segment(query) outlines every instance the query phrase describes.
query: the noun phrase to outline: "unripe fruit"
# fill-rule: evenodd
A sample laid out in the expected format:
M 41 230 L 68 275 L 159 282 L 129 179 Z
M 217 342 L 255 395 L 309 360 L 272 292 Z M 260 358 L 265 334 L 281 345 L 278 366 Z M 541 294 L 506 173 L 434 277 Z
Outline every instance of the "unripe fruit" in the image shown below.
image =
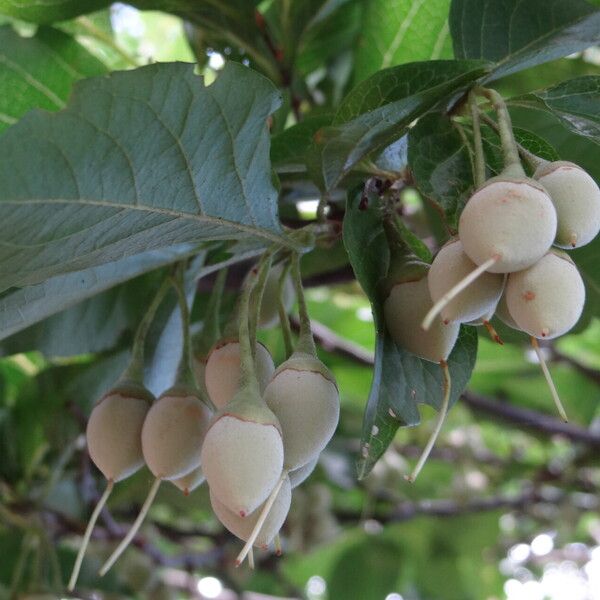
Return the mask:
M 521 330 L 510 314 L 507 304 L 506 297 L 506 290 L 504 291 L 496 308 L 495 314 L 503 323 L 509 327 L 518 331 L 522 331 Z
M 289 512 L 291 501 L 291 486 L 289 477 L 285 477 L 280 489 L 254 542 L 254 546 L 265 549 L 271 544 L 283 525 Z M 211 504 L 217 518 L 229 531 L 243 541 L 247 541 L 250 537 L 263 509 L 263 504 L 251 514 L 243 518 L 226 507 L 213 492 L 211 487 L 210 494 Z
M 521 330 L 536 338 L 553 339 L 569 331 L 577 322 L 582 313 L 585 301 L 585 285 L 575 265 L 564 253 L 550 252 L 533 266 L 525 270 L 509 275 L 506 287 L 506 301 L 511 316 Z
M 209 353 L 205 368 L 205 384 L 210 398 L 217 409 L 225 407 L 239 390 L 240 382 L 240 343 L 234 339 L 222 340 L 213 347 Z M 270 380 L 275 369 L 272 357 L 265 346 L 257 341 L 255 359 L 255 373 L 262 393 Z
M 287 470 L 294 470 L 304 465 L 319 455 L 331 438 L 337 426 L 339 418 L 339 393 L 333 375 L 318 358 L 305 353 L 296 352 L 279 367 L 264 392 L 264 399 L 269 407 L 277 417 L 281 426 L 284 448 L 284 465 Z
M 145 420 L 141 435 L 143 454 L 147 465 L 156 478 L 168 480 L 181 478 L 199 466 L 202 445 L 210 422 L 210 411 L 191 388 L 180 385 L 168 390 L 153 404 Z
M 454 322 L 466 322 L 474 320 L 493 310 L 501 296 L 504 285 L 504 278 L 502 274 L 486 272 L 481 275 L 447 304 L 440 312 L 440 316 L 445 323 Z M 452 288 L 475 270 L 476 266 L 464 252 L 460 240 L 455 239 L 444 246 L 437 254 L 428 272 L 427 279 L 432 300 L 435 304 Z
M 180 478 L 170 481 L 183 492 L 187 496 L 204 482 L 206 478 L 205 477 L 201 467 L 199 466 L 186 475 Z
M 445 325 L 439 317 L 435 318 L 427 332 L 421 328 L 421 324 L 428 311 L 433 307 L 426 276 L 417 281 L 400 282 L 393 286 L 384 303 L 384 313 L 387 328 L 393 340 L 404 349 L 421 358 L 437 363 L 447 359 L 457 339 L 460 326 L 457 322 Z
M 141 441 L 141 433 L 144 422 L 154 397 L 141 385 L 129 384 L 124 387 L 112 390 L 97 403 L 90 416 L 87 426 L 86 434 L 89 454 L 92 460 L 107 480 L 117 482 L 131 475 L 144 465 Z
M 572 248 L 582 246 L 592 241 L 600 230 L 600 189 L 594 180 L 584 169 L 573 163 L 565 161 L 558 161 L 543 164 L 535 171 L 534 178 L 540 182 L 548 192 L 555 207 L 558 219 L 558 229 L 554 244 L 563 248 Z
M 258 325 L 261 328 L 271 328 L 276 326 L 279 322 L 279 313 L 278 309 L 279 297 L 279 282 L 284 266 L 280 264 L 273 267 L 269 272 L 264 290 L 259 316 Z M 295 292 L 293 282 L 289 274 L 285 280 L 283 288 L 283 294 L 282 298 L 284 307 L 287 313 L 290 311 L 294 303 L 295 297 Z
M 289 472 L 289 476 L 292 489 L 296 488 L 304 482 L 312 473 L 316 467 L 318 463 L 319 458 L 318 456 L 303 466 L 299 468 Z
M 556 212 L 549 196 L 540 184 L 530 179 L 519 179 L 500 176 L 489 180 L 470 198 L 461 215 L 459 223 L 459 235 L 465 253 L 478 266 L 490 261 L 487 271 L 494 273 L 509 273 L 525 269 L 541 259 L 553 243 L 556 234 L 557 224 Z
M 227 407 L 219 411 L 213 419 L 203 444 L 201 457 L 203 470 L 211 491 L 229 510 L 243 517 L 250 514 L 265 501 L 277 483 L 282 473 L 284 456 L 283 444 L 280 425 L 276 417 L 268 408 L 252 388 L 242 388 Z

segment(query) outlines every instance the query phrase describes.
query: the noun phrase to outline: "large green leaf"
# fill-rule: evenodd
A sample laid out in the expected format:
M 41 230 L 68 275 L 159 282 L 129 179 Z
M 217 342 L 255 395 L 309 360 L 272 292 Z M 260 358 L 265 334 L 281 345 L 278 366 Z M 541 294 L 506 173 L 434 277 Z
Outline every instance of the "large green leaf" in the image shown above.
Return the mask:
M 121 283 L 164 265 L 169 264 L 194 252 L 195 245 L 185 244 L 166 249 L 154 250 L 81 271 L 57 276 L 35 285 L 9 291 L 0 297 L 0 339 L 6 338 L 48 317 L 96 296 Z M 87 314 L 97 311 L 80 306 L 66 317 L 63 312 L 60 317 L 52 323 L 45 321 L 43 326 L 34 331 L 28 330 L 25 340 L 38 340 L 44 331 L 44 337 L 65 337 L 56 327 L 55 322 L 59 324 L 78 320 L 73 316 L 78 312 Z M 35 349 L 35 344 L 18 340 L 18 351 Z M 103 348 L 89 347 L 81 352 L 96 351 Z M 97 343 L 90 339 L 88 343 Z M 102 321 L 100 316 L 98 322 Z
M 14 123 L 28 111 L 35 107 L 50 110 L 63 109 L 74 82 L 85 77 L 100 75 L 106 72 L 106 67 L 68 35 L 60 31 L 47 27 L 40 27 L 33 37 L 24 38 L 15 32 L 9 25 L 0 27 L 0 103 L 0 131 Z
M 452 0 L 449 18 L 455 57 L 461 59 L 483 59 L 496 62 L 496 67 L 489 78 L 493 79 L 583 50 L 597 43 L 600 39 L 600 11 L 582 0 L 481 0 Z
M 359 41 L 355 54 L 355 80 L 360 81 L 381 69 L 408 62 L 452 57 L 451 41 L 448 24 L 448 16 L 450 0 L 372 0 L 366 4 Z
M 418 403 L 426 403 L 439 410 L 443 396 L 443 376 L 439 365 L 419 358 L 396 345 L 390 337 L 385 326 L 382 302 L 379 287 L 388 270 L 389 252 L 383 229 L 377 195 L 369 194 L 366 207 L 360 194 L 349 200 L 343 226 L 344 241 L 355 275 L 370 300 L 376 329 L 375 362 L 370 392 L 364 416 L 361 446 L 362 450 L 358 465 L 359 478 L 366 476 L 392 441 L 399 426 L 414 426 L 420 422 Z M 474 328 L 463 327 L 459 339 L 448 360 L 452 381 L 451 403 L 455 403 L 468 382 L 475 362 L 477 346 L 477 335 Z
M 600 76 L 585 76 L 569 80 L 544 90 L 534 92 L 521 97 L 510 100 L 511 105 L 535 108 L 548 110 L 560 118 L 564 125 L 570 129 L 576 134 L 590 138 L 600 144 Z
M 327 187 L 331 188 L 358 162 L 368 154 L 384 148 L 400 137 L 411 122 L 439 103 L 448 102 L 455 94 L 486 73 L 488 64 L 480 61 L 427 61 L 408 64 L 383 70 L 358 85 L 343 101 L 336 114 L 333 127 L 327 130 L 322 153 L 324 179 Z
M 297 70 L 305 76 L 315 71 L 320 70 L 323 66 L 334 62 L 346 53 L 350 54 L 356 43 L 362 24 L 362 19 L 366 3 L 355 0 L 327 0 L 303 33 L 297 53 L 296 66 Z M 296 4 L 303 4 L 306 0 L 296 0 Z
M 54 277 L 38 284 L 8 291 L 0 297 L 0 341 L 9 337 L 8 344 L 2 344 L 3 350 L 22 351 L 36 349 L 36 343 L 42 346 L 38 348 L 49 354 L 71 355 L 78 353 L 69 349 L 80 343 L 79 353 L 96 352 L 112 346 L 99 341 L 105 327 L 102 314 L 93 307 L 98 303 L 107 301 L 95 299 L 104 293 L 108 299 L 116 296 L 106 291 L 147 272 L 199 253 L 198 246 L 191 244 L 181 244 L 167 248 L 149 251 L 85 270 Z M 217 257 L 216 261 L 207 261 L 202 276 L 234 263 L 252 258 L 262 250 L 261 245 L 245 243 L 232 246 L 225 255 Z M 79 332 L 74 336 L 78 339 L 70 339 L 74 334 L 66 334 L 65 329 L 78 322 L 77 314 L 95 323 L 96 333 L 90 335 Z M 13 336 L 24 329 L 22 334 Z M 134 294 L 137 299 L 142 294 Z
M 0 291 L 13 286 L 37 283 L 52 276 L 95 266 L 149 250 L 180 243 L 245 237 L 286 244 L 277 215 L 277 193 L 271 180 L 267 118 L 279 104 L 281 96 L 268 80 L 242 65 L 230 63 L 212 86 L 206 87 L 189 64 L 159 64 L 79 83 L 67 109 L 54 115 L 35 111 L 0 136 Z

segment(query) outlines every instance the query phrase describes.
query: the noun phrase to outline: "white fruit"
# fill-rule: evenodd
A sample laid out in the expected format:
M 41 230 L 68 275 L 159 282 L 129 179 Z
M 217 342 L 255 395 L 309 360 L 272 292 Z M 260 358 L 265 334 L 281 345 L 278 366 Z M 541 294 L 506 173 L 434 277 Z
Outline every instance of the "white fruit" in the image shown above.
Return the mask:
M 271 544 L 283 525 L 289 512 L 291 501 L 291 487 L 290 480 L 287 476 L 283 482 L 263 525 L 260 529 L 253 546 L 265 549 Z M 211 504 L 217 518 L 229 531 L 243 541 L 248 540 L 259 518 L 263 505 L 259 506 L 253 513 L 243 518 L 226 507 L 213 492 L 211 487 L 210 494 Z
M 111 392 L 99 401 L 91 413 L 87 426 L 86 434 L 89 454 L 92 460 L 107 480 L 117 482 L 131 475 L 144 465 L 144 461 L 141 443 L 141 433 L 144 421 L 150 408 L 150 402 L 145 398 L 139 398 L 128 396 L 118 392 Z
M 240 345 L 238 341 L 230 339 L 221 341 L 212 348 L 208 356 L 205 368 L 205 382 L 208 395 L 215 406 L 219 409 L 225 407 L 239 390 L 240 382 Z M 272 357 L 265 346 L 257 342 L 256 346 L 255 363 L 256 375 L 262 392 L 270 380 L 275 369 Z
M 147 465 L 156 478 L 168 480 L 181 478 L 199 466 L 202 445 L 210 420 L 210 411 L 191 390 L 179 390 L 175 388 L 164 393 L 152 406 L 146 418 L 142 431 L 142 446 L 144 458 Z
M 441 311 L 440 316 L 445 323 L 454 322 L 465 322 L 472 321 L 494 309 L 502 293 L 504 285 L 504 278 L 502 274 L 486 272 L 481 275 L 446 305 Z M 445 245 L 437 254 L 428 272 L 427 279 L 432 300 L 435 304 L 453 287 L 476 269 L 475 265 L 464 252 L 461 242 L 457 239 Z
M 470 198 L 461 215 L 459 223 L 459 236 L 465 253 L 475 264 L 480 265 L 494 258 L 498 259 L 486 269 L 494 273 L 509 273 L 527 268 L 543 257 L 553 243 L 557 228 L 557 215 L 551 200 L 545 190 L 536 182 L 530 179 L 514 179 L 498 177 L 491 179 Z
M 234 513 L 243 516 L 251 514 L 265 501 L 277 483 L 282 473 L 284 456 L 281 432 L 275 425 L 246 420 L 226 413 L 220 413 L 213 422 L 206 436 L 202 450 L 202 466 L 211 491 L 226 506 Z
M 576 266 L 568 257 L 550 252 L 529 269 L 509 275 L 506 287 L 506 302 L 511 316 L 521 330 L 536 338 L 549 339 L 555 338 L 569 331 L 577 322 L 582 313 L 585 302 L 585 286 Z
M 582 246 L 592 241 L 600 231 L 600 189 L 594 180 L 584 169 L 573 163 L 565 161 L 557 161 L 541 165 L 535 172 L 534 176 L 544 187 L 548 192 L 556 209 L 558 220 L 558 227 L 555 244 L 563 248 L 572 248 Z
M 457 339 L 460 326 L 457 322 L 445 325 L 439 317 L 435 318 L 428 331 L 422 329 L 421 324 L 425 316 L 433 305 L 428 287 L 427 278 L 423 276 L 420 280 L 399 283 L 393 286 L 384 304 L 384 313 L 387 328 L 393 340 L 400 346 L 418 357 L 438 363 L 447 359 Z
M 303 466 L 299 468 L 289 472 L 289 476 L 292 489 L 296 488 L 304 482 L 312 473 L 316 467 L 318 463 L 319 458 L 318 456 Z
M 264 392 L 264 399 L 278 419 L 281 426 L 284 448 L 284 465 L 287 470 L 294 470 L 304 465 L 319 455 L 331 438 L 337 426 L 339 418 L 339 393 L 333 376 L 321 361 L 311 355 L 302 353 L 295 353 L 279 367 Z
M 496 309 L 495 315 L 507 326 L 518 331 L 522 331 L 521 330 L 510 314 L 506 300 L 506 290 L 501 297 Z
M 197 467 L 186 475 L 180 478 L 170 481 L 184 493 L 184 495 L 188 495 L 197 488 L 206 480 L 201 467 Z

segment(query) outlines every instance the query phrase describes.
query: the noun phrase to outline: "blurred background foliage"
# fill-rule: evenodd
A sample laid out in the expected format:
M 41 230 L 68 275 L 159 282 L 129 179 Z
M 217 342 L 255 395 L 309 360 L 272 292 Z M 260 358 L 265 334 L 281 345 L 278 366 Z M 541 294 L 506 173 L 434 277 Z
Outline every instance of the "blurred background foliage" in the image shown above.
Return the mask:
M 475 373 L 462 400 L 452 409 L 429 463 L 414 486 L 402 480 L 428 438 L 435 411 L 425 405 L 421 427 L 401 430 L 371 474 L 359 483 L 355 472 L 364 406 L 370 387 L 374 335 L 370 305 L 354 280 L 340 241 L 325 245 L 303 261 L 309 304 L 322 359 L 334 371 L 343 397 L 340 428 L 314 473 L 296 493 L 284 534 L 284 557 L 260 554 L 256 572 L 232 567 L 239 544 L 214 520 L 205 486 L 185 497 L 174 487 L 163 485 L 142 532 L 121 563 L 101 581 L 95 571 L 135 516 L 152 479 L 147 469 L 118 485 L 96 531 L 79 583 L 83 598 L 306 598 L 310 600 L 600 600 L 600 321 L 594 317 L 585 328 L 543 348 L 572 422 L 563 425 L 555 418 L 551 397 L 527 340 L 499 328 L 507 343 L 500 347 L 481 333 Z M 0 598 L 59 598 L 74 559 L 79 538 L 103 484 L 85 451 L 84 429 L 92 405 L 125 365 L 134 328 L 144 309 L 139 300 L 157 285 L 157 274 L 149 273 L 102 293 L 0 342 Z M 350 88 L 381 68 L 410 61 L 453 56 L 447 23 L 449 0 L 414 3 L 391 0 L 259 3 L 262 20 L 254 20 L 254 2 L 229 2 L 225 15 L 207 1 L 206 27 L 185 19 L 186 2 L 163 2 L 176 16 L 120 4 L 38 30 L 40 51 L 77 40 L 82 76 L 158 61 L 194 61 L 210 81 L 228 58 L 253 65 L 284 87 L 287 100 L 271 126 L 274 134 L 301 118 L 315 119 L 332 111 Z M 600 47 L 505 77 L 496 85 L 507 97 L 517 96 L 581 75 L 599 75 Z M 576 160 L 600 178 L 600 152 L 571 135 L 556 118 L 531 108 L 515 107 L 515 124 L 537 130 L 563 157 Z M 282 175 L 282 218 L 291 225 L 315 218 L 315 188 Z M 407 190 L 404 201 L 406 223 L 435 249 L 433 216 L 415 190 Z M 21 40 L 2 38 L 3 43 L 18 43 L 36 33 L 35 26 L 7 15 L 1 19 Z M 153 340 L 167 345 L 174 334 L 166 325 L 175 303 L 173 298 L 154 325 Z M 248 262 L 230 270 L 225 304 L 232 305 Z M 200 280 L 193 318 L 200 323 L 213 278 Z M 279 363 L 283 357 L 283 345 L 277 329 L 260 333 Z M 242 20 L 243 29 L 219 29 L 210 11 Z M 5 127 L 20 116 L 3 109 Z M 74 78 L 60 82 L 66 98 Z M 272 48 L 284 48 L 285 61 L 277 60 Z M 395 35 L 404 26 L 407 38 L 396 44 Z M 329 211 L 333 220 L 339 207 L 334 198 Z M 45 65 L 47 77 L 52 78 L 52 64 Z

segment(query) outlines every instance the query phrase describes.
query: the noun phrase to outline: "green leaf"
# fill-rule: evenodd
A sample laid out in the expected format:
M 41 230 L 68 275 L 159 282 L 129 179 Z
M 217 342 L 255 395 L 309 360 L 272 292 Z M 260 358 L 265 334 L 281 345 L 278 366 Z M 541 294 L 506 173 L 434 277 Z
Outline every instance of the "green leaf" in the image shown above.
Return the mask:
M 169 245 L 218 239 L 249 238 L 289 245 L 277 218 L 277 193 L 271 180 L 267 118 L 280 103 L 280 95 L 269 81 L 247 68 L 230 62 L 214 84 L 206 88 L 190 64 L 157 64 L 79 83 L 67 109 L 54 115 L 34 111 L 0 137 L 0 236 L 3 242 L 0 252 L 0 290 L 19 285 L 34 284 L 52 276 L 94 266 Z
M 37 23 L 51 23 L 65 20 L 100 9 L 109 4 L 106 0 L 45 0 L 41 2 L 29 0 L 0 0 L 0 14 L 5 14 L 21 20 Z
M 164 249 L 151 251 L 87 270 L 54 277 L 42 283 L 8 292 L 0 298 L 0 340 L 8 338 L 0 347 L 7 354 L 37 349 L 49 356 L 65 356 L 110 350 L 119 340 L 120 334 L 126 326 L 134 327 L 139 317 L 137 310 L 130 310 L 139 304 L 139 297 L 151 297 L 152 292 L 147 289 L 155 285 L 153 277 L 139 278 L 140 275 L 194 255 L 205 255 L 206 251 L 201 251 L 194 245 L 186 244 Z M 258 245 L 238 244 L 230 248 L 229 254 L 214 261 L 208 259 L 197 276 L 204 276 L 233 264 L 256 256 L 263 249 Z M 115 319 L 119 322 L 108 327 L 108 319 Z M 134 278 L 138 278 L 124 285 L 118 285 Z
M 398 0 L 391 2 L 387 0 L 372 0 L 366 3 L 359 41 L 355 54 L 355 80 L 360 81 L 382 69 L 403 63 L 422 60 L 452 58 L 452 50 L 448 22 L 450 0 L 430 0 L 426 1 Z
M 411 128 L 408 137 L 409 141 L 408 152 L 410 167 L 419 191 L 432 202 L 443 212 L 451 227 L 456 228 L 459 216 L 473 188 L 473 174 L 470 154 L 456 127 L 447 116 L 439 113 L 432 113 L 420 119 L 415 127 Z
M 342 552 L 332 569 L 328 581 L 328 597 L 333 598 L 342 598 L 346 600 L 380 600 L 392 592 L 395 588 L 401 566 L 401 558 L 398 545 L 390 540 L 379 536 L 370 536 L 365 539 L 351 545 Z
M 328 129 L 324 138 L 323 155 L 323 173 L 327 188 L 332 188 L 355 165 L 366 155 L 384 148 L 400 137 L 411 122 L 441 102 L 450 101 L 451 97 L 487 72 L 486 64 L 479 61 L 429 61 L 404 65 L 383 70 L 360 84 L 345 98 L 336 114 L 333 127 Z
M 320 69 L 325 65 L 332 63 L 342 55 L 346 53 L 350 54 L 355 46 L 362 24 L 362 19 L 365 7 L 364 3 L 351 0 L 328 0 L 314 17 L 301 39 L 296 58 L 296 67 L 298 71 L 306 76 Z M 306 0 L 297 0 L 296 4 L 303 4 Z
M 276 171 L 280 173 L 285 172 L 290 173 L 307 171 L 307 166 L 311 161 L 311 154 L 315 148 L 315 135 L 321 128 L 331 124 L 332 115 L 324 114 L 305 117 L 302 121 L 273 137 L 271 145 L 271 161 Z
M 377 196 L 367 196 L 368 205 L 361 204 L 361 193 L 349 200 L 343 226 L 344 242 L 356 277 L 371 302 L 376 331 L 375 360 L 372 382 L 363 422 L 363 431 L 361 443 L 362 453 L 358 463 L 358 471 L 360 479 L 367 475 L 392 441 L 399 426 L 416 426 L 420 420 L 417 403 L 426 403 L 439 410 L 443 396 L 443 376 L 439 365 L 419 358 L 400 348 L 391 340 L 385 326 L 382 301 L 379 289 L 380 284 L 387 274 L 389 259 L 389 251 L 383 230 Z M 475 329 L 463 326 L 458 340 L 448 360 L 452 381 L 451 404 L 456 402 L 469 380 L 476 359 L 477 337 Z
M 449 19 L 455 57 L 459 59 L 484 59 L 498 63 L 488 79 L 494 79 L 583 50 L 597 43 L 600 39 L 600 12 L 583 0 L 502 0 L 452 0 Z
M 0 27 L 0 88 L 3 92 L 0 96 L 0 131 L 14 123 L 28 111 L 34 108 L 41 108 L 53 111 L 63 108 L 74 82 L 85 77 L 100 75 L 106 72 L 106 67 L 68 35 L 60 31 L 47 27 L 40 27 L 33 37 L 25 38 L 16 33 L 9 25 Z
M 54 314 L 69 308 L 81 302 L 148 271 L 164 266 L 191 254 L 195 249 L 195 245 L 185 244 L 166 249 L 154 250 L 88 269 L 51 278 L 39 284 L 10 291 L 0 297 L 0 339 L 6 338 Z M 85 352 L 93 351 L 89 347 Z M 31 345 L 30 350 L 36 346 Z
M 600 76 L 586 76 L 569 80 L 544 90 L 533 92 L 524 96 L 510 100 L 511 106 L 521 106 L 548 110 L 558 117 L 566 127 L 576 134 L 590 138 L 600 144 Z

